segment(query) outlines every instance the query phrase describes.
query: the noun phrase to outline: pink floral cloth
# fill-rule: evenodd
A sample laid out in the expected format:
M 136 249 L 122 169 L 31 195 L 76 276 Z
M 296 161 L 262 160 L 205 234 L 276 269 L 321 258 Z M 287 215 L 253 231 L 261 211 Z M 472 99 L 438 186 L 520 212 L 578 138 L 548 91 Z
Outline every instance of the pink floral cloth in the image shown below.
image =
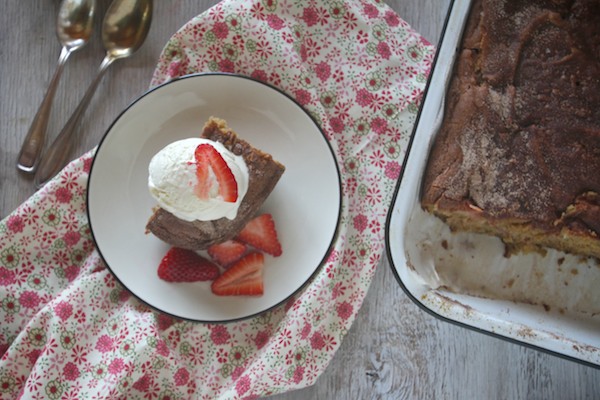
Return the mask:
M 93 151 L 72 162 L 54 179 L 0 223 L 0 398 L 48 399 L 175 399 L 254 398 L 311 386 L 330 362 L 359 310 L 384 250 L 384 224 L 435 49 L 418 35 L 383 2 L 361 0 L 335 1 L 254 0 L 246 1 L 226 0 L 186 24 L 166 45 L 153 77 L 152 86 L 181 75 L 206 71 L 223 71 L 244 74 L 277 86 L 297 100 L 318 120 L 337 156 L 343 179 L 343 210 L 339 235 L 331 254 L 313 282 L 285 304 L 255 318 L 228 324 L 203 324 L 178 320 L 150 309 L 117 283 L 94 249 L 86 214 L 86 187 Z

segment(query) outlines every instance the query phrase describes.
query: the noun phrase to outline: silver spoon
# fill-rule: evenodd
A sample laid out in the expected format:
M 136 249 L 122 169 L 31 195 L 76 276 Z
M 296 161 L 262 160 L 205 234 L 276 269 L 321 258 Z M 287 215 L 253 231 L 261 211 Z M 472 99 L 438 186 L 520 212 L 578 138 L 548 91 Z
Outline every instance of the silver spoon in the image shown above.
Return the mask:
M 24 141 L 17 160 L 17 168 L 28 173 L 34 172 L 44 144 L 52 104 L 64 66 L 71 53 L 83 47 L 91 37 L 93 25 L 93 17 L 96 5 L 94 0 L 63 0 L 60 5 L 56 23 L 56 32 L 62 48 L 55 71 L 41 104 L 34 118 Z
M 105 14 L 102 27 L 102 39 L 106 54 L 100 65 L 96 76 L 87 90 L 81 102 L 41 160 L 35 176 L 35 183 L 38 188 L 44 184 L 58 173 L 60 169 L 67 164 L 74 142 L 74 135 L 78 132 L 76 128 L 107 68 L 117 59 L 128 57 L 140 48 L 145 40 L 151 24 L 153 5 L 152 0 L 114 0 Z

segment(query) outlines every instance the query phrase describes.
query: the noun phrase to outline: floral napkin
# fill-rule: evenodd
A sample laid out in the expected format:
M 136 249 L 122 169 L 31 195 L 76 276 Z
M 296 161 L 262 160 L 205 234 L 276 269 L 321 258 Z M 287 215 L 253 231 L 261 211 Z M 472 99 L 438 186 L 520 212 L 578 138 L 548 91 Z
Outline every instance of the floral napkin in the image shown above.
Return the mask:
M 343 209 L 338 238 L 329 257 L 312 283 L 282 306 L 254 318 L 227 324 L 204 324 L 178 320 L 149 308 L 118 284 L 99 257 L 91 237 L 86 212 L 86 186 L 93 150 L 68 165 L 61 173 L 0 223 L 0 398 L 76 399 L 174 399 L 255 398 L 310 386 L 326 369 L 358 312 L 384 250 L 384 223 L 435 50 L 383 2 L 360 0 L 339 1 L 317 0 L 225 0 L 187 23 L 166 44 L 151 82 L 153 86 L 188 73 L 220 71 L 244 74 L 279 87 L 306 108 L 321 125 L 337 157 L 343 180 Z

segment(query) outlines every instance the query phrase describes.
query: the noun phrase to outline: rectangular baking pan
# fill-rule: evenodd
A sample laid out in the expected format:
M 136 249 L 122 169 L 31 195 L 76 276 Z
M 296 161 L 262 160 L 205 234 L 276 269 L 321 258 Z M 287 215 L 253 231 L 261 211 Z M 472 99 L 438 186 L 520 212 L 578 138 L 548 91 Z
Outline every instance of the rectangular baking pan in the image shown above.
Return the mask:
M 549 309 L 543 305 L 533 305 L 511 300 L 475 296 L 448 289 L 443 285 L 432 285 L 436 274 L 428 263 L 426 247 L 433 244 L 423 242 L 430 241 L 429 225 L 421 223 L 418 216 L 422 212 L 419 202 L 421 182 L 431 144 L 443 117 L 445 93 L 451 78 L 463 31 L 470 9 L 470 0 L 454 0 L 450 5 L 437 53 L 405 158 L 403 171 L 396 188 L 386 223 L 386 239 L 387 255 L 393 272 L 402 288 L 413 301 L 426 311 L 443 320 L 504 339 L 598 368 L 600 364 L 600 315 L 596 313 L 586 316 L 566 313 L 555 308 Z M 486 266 L 481 266 L 482 274 L 486 271 Z

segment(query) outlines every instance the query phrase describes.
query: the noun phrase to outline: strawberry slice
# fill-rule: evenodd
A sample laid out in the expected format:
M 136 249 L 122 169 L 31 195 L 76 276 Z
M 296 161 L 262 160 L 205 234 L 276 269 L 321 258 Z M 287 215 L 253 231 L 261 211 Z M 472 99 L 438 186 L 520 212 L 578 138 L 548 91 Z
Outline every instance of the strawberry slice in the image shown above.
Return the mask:
M 220 273 L 218 266 L 209 260 L 190 250 L 173 247 L 165 254 L 160 263 L 158 269 L 158 277 L 169 282 L 188 282 L 207 281 L 216 279 Z
M 202 198 L 208 198 L 211 183 L 208 168 L 212 169 L 219 185 L 219 193 L 225 202 L 233 202 L 237 201 L 238 195 L 238 191 L 237 182 L 231 170 L 219 152 L 210 144 L 205 143 L 197 146 L 195 153 L 195 157 L 197 165 L 197 172 L 198 186 L 195 192 Z
M 274 256 L 280 256 L 282 253 L 282 247 L 278 239 L 274 221 L 270 213 L 260 215 L 249 221 L 245 227 L 240 232 L 237 238 L 241 241 L 267 253 Z
M 201 163 L 198 159 L 197 148 L 195 153 L 196 163 L 196 170 L 197 184 L 195 188 L 195 193 L 200 199 L 207 200 L 210 196 L 211 184 L 210 175 L 209 171 L 210 167 L 209 163 L 205 162 Z
M 262 253 L 253 252 L 246 255 L 234 264 L 212 283 L 211 288 L 213 293 L 220 296 L 241 295 L 258 296 L 264 294 L 263 276 L 264 257 Z
M 227 241 L 210 246 L 207 251 L 212 260 L 218 264 L 223 267 L 227 267 L 231 264 L 238 260 L 246 253 L 247 249 L 247 245 L 241 242 L 232 239 Z

